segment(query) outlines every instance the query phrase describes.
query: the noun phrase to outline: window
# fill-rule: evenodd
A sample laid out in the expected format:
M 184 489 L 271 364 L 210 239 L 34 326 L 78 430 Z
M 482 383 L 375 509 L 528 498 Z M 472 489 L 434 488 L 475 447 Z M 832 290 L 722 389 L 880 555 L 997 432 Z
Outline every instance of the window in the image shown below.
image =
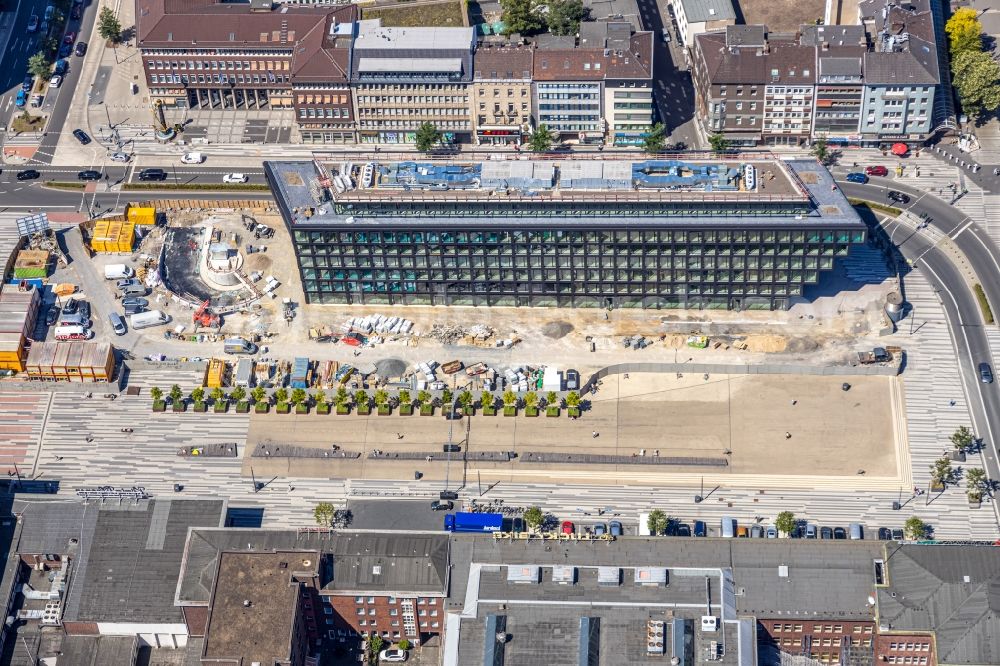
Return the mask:
M 369 596 L 366 602 L 370 604 L 375 603 L 375 597 L 371 596 Z

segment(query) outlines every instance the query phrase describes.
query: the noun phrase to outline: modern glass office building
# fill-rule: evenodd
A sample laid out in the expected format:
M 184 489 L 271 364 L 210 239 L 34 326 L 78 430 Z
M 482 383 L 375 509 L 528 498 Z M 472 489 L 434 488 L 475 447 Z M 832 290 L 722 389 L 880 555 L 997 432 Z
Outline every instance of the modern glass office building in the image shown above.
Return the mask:
M 265 162 L 265 172 L 294 241 L 306 300 L 311 303 L 353 304 L 682 308 L 783 308 L 866 237 L 864 224 L 835 186 L 829 173 L 815 161 L 780 161 L 754 156 L 746 161 L 531 160 L 439 163 L 400 162 L 365 165 L 322 165 L 312 162 Z

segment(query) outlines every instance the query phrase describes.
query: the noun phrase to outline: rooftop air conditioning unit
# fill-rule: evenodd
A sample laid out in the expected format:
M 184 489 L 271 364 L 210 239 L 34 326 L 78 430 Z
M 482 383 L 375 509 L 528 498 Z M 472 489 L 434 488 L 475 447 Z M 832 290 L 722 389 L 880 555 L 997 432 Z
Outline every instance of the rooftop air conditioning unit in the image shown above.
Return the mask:
M 718 619 L 714 616 L 708 615 L 701 617 L 701 628 L 702 632 L 714 632 L 718 630 Z

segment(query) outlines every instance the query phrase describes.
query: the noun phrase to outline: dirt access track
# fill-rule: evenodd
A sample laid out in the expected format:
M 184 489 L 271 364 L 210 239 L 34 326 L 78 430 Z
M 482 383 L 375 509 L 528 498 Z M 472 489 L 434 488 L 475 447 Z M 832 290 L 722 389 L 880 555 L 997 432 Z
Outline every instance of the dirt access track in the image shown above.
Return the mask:
M 909 483 L 898 470 L 909 470 L 905 426 L 899 420 L 902 407 L 901 385 L 896 377 L 848 377 L 850 391 L 841 390 L 846 378 L 812 375 L 704 375 L 670 373 L 607 377 L 581 418 L 516 417 L 479 415 L 451 422 L 441 417 L 406 416 L 310 415 L 254 415 L 251 420 L 244 474 L 252 464 L 257 475 L 411 480 L 417 470 L 427 479 L 444 478 L 446 465 L 441 446 L 449 440 L 449 425 L 453 426 L 451 440 L 470 453 L 515 451 L 516 459 L 500 462 L 464 459 L 464 454 L 453 455 L 449 475 L 486 480 L 626 484 L 723 483 L 730 487 L 817 487 L 836 484 L 894 489 Z M 259 441 L 329 450 L 333 444 L 362 456 L 352 459 L 285 457 L 259 458 L 250 455 Z M 528 452 L 576 456 L 594 454 L 621 456 L 635 462 L 614 464 L 574 461 L 554 463 L 525 461 Z M 706 465 L 653 465 L 653 456 L 712 460 Z M 372 450 L 385 452 L 379 460 L 367 457 Z M 404 460 L 391 459 L 396 452 L 410 457 Z

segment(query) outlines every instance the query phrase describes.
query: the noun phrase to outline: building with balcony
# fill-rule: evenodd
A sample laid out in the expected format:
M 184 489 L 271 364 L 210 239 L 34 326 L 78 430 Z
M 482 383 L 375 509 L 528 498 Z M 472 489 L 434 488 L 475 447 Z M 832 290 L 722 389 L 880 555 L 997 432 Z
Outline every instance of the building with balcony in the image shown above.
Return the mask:
M 867 48 L 866 35 L 862 26 L 805 26 L 802 31 L 801 44 L 817 48 L 815 107 L 813 114 L 813 134 L 817 137 L 823 137 L 832 144 L 843 144 L 860 141 L 860 124 L 864 85 L 863 64 Z
M 444 142 L 470 142 L 473 128 L 471 97 L 469 87 L 473 79 L 473 57 L 476 36 L 473 28 L 383 27 L 378 19 L 359 22 L 353 48 L 351 79 L 356 101 L 356 116 L 359 142 L 381 144 L 412 143 L 417 129 L 424 123 L 431 123 L 442 133 Z
M 475 140 L 477 144 L 498 145 L 520 145 L 532 129 L 531 86 L 534 49 L 530 47 L 491 46 L 486 44 L 479 46 L 475 54 L 472 90 L 472 116 L 475 120 Z
M 625 159 L 397 162 L 371 165 L 375 176 L 371 187 L 347 190 L 340 175 L 312 162 L 265 162 L 265 173 L 294 243 L 307 303 L 358 304 L 679 308 L 683 307 L 786 308 L 855 244 L 865 241 L 865 226 L 835 185 L 829 173 L 815 162 L 766 159 L 716 161 L 706 157 L 689 161 Z

